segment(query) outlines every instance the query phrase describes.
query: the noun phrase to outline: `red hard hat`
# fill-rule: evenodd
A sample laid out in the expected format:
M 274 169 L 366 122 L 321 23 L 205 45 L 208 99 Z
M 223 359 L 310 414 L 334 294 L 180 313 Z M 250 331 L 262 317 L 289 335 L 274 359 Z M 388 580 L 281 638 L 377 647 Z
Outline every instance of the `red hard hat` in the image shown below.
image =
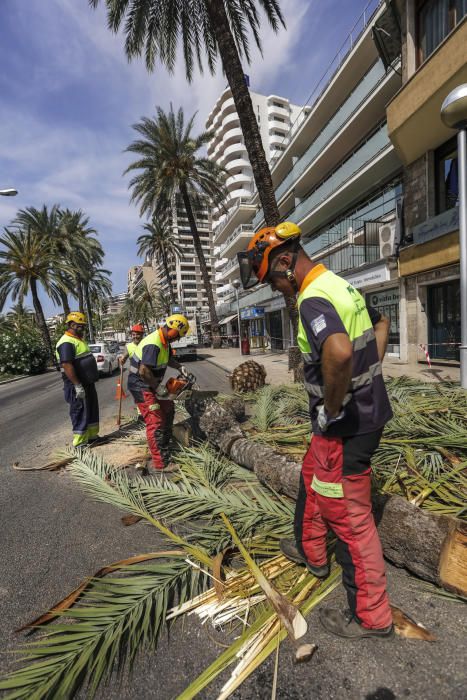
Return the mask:
M 140 324 L 136 324 L 131 327 L 131 331 L 134 332 L 144 333 L 144 327 Z

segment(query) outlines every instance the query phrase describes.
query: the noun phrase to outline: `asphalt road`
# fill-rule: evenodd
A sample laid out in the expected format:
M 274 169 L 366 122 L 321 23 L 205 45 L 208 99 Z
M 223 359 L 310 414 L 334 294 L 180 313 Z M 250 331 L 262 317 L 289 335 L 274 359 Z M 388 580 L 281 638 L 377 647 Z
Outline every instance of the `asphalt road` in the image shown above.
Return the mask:
M 0 557 L 0 673 L 13 666 L 12 655 L 1 652 L 16 649 L 21 638 L 14 634 L 15 629 L 43 612 L 103 565 L 141 552 L 157 550 L 163 546 L 157 530 L 142 523 L 129 528 L 121 527 L 120 514 L 113 506 L 94 503 L 74 484 L 66 473 L 20 472 L 10 468 L 15 460 L 23 466 L 46 461 L 48 454 L 69 442 L 71 432 L 58 374 L 49 374 L 0 387 Z M 281 645 L 277 697 L 281 700 L 397 700 L 407 698 L 411 700 L 465 700 L 467 683 L 465 658 L 467 619 L 467 605 L 431 594 L 423 583 L 388 565 L 388 587 L 392 602 L 426 625 L 439 639 L 434 644 L 397 638 L 390 641 L 363 640 L 350 643 L 329 635 L 320 627 L 316 610 L 308 619 L 309 630 L 306 640 L 318 644 L 318 650 L 309 664 L 294 665 L 290 644 Z M 215 632 L 191 618 L 182 625 L 175 625 L 169 639 L 164 635 L 156 653 L 147 651 L 139 656 L 133 675 L 98 691 L 98 700 L 169 700 L 175 697 L 224 650 L 225 635 L 216 635 L 221 647 L 214 640 Z M 272 656 L 232 696 L 238 700 L 270 699 L 273 674 Z M 104 428 L 113 429 L 116 411 L 115 378 L 99 381 L 98 388 Z M 228 390 L 225 372 L 207 362 L 201 361 L 191 366 L 205 389 Z M 204 699 L 216 698 L 225 679 L 225 674 L 199 695 Z M 324 604 L 345 607 L 343 590 L 340 586 Z

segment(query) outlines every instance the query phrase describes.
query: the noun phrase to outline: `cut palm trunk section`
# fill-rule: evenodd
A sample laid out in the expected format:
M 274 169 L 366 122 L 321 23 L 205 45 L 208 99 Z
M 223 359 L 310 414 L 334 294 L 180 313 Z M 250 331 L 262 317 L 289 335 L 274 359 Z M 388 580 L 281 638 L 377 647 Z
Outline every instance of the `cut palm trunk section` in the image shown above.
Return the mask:
M 459 595 L 467 597 L 467 527 L 460 519 L 424 510 L 399 496 L 386 495 L 375 498 L 375 515 L 385 557 L 398 566 L 403 567 L 420 577 Z M 246 437 L 244 432 L 231 413 L 214 400 L 194 404 L 187 402 L 187 408 L 191 416 L 193 435 L 206 439 L 234 462 L 254 472 L 261 483 L 278 492 L 296 499 L 298 492 L 301 465 L 270 447 Z M 434 484 L 433 489 L 442 488 L 443 483 L 441 479 L 441 486 Z M 463 465 L 456 464 L 455 471 L 459 471 Z

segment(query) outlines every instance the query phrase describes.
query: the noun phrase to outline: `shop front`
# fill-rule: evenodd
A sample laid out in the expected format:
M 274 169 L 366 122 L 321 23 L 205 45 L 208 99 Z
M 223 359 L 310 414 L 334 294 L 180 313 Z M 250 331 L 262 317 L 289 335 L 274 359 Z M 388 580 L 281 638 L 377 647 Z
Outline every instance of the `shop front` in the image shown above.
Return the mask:
M 400 294 L 399 287 L 394 287 L 380 291 L 366 292 L 365 297 L 367 306 L 370 306 L 376 309 L 390 321 L 388 345 L 387 348 L 387 355 L 400 357 L 400 316 L 399 312 L 400 304 Z
M 264 307 L 255 307 L 242 308 L 240 312 L 241 324 L 242 325 L 241 332 L 242 338 L 246 335 L 249 340 L 251 349 L 264 349 L 266 344 L 265 311 Z
M 384 261 L 355 273 L 343 275 L 364 297 L 367 305 L 375 308 L 390 321 L 390 325 L 387 355 L 398 358 L 401 356 L 400 324 L 400 289 L 397 269 L 393 269 Z

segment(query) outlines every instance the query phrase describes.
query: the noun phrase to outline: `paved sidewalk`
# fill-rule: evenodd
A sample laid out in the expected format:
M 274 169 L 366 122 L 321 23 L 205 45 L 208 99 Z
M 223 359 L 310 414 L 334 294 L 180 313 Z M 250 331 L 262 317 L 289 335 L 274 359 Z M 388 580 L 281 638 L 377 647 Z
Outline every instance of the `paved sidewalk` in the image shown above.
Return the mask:
M 288 371 L 288 358 L 287 353 L 278 353 L 254 351 L 248 356 L 241 356 L 238 348 L 228 348 L 218 349 L 206 348 L 198 354 L 229 373 L 242 362 L 252 359 L 263 365 L 267 373 L 267 382 L 274 385 L 292 382 L 292 373 Z M 417 363 L 403 363 L 394 358 L 386 358 L 383 365 L 385 377 L 407 376 L 424 382 L 449 381 L 460 382 L 460 368 L 447 365 L 433 365 L 431 370 L 427 364 Z

